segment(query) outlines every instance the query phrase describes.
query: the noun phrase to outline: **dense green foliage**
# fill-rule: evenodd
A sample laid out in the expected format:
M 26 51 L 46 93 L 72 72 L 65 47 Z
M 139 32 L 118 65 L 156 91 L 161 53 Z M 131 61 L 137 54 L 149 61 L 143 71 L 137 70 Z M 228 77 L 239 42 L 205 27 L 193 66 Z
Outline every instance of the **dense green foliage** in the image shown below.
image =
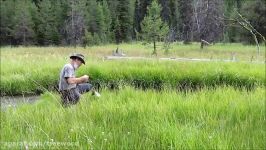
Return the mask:
M 161 41 L 167 35 L 169 31 L 169 27 L 163 22 L 160 16 L 161 9 L 162 9 L 160 5 L 155 1 L 154 0 L 150 7 L 148 7 L 148 11 L 147 15 L 144 19 L 141 26 L 142 28 L 142 37 L 141 39 L 146 41 L 148 42 L 152 42 L 154 47 L 153 54 L 157 55 L 156 44 L 157 41 Z
M 141 25 L 144 19 L 148 14 L 148 8 L 153 1 L 157 1 L 161 8 L 160 17 L 170 30 L 167 35 L 160 40 L 183 41 L 186 43 L 193 41 L 199 41 L 202 39 L 212 42 L 254 42 L 249 32 L 239 27 L 234 26 L 230 23 L 225 23 L 222 18 L 224 13 L 226 17 L 233 18 L 236 10 L 243 14 L 260 33 L 265 36 L 266 29 L 265 24 L 266 2 L 263 0 L 246 0 L 242 1 L 238 0 L 199 0 L 195 1 L 191 0 L 55 0 L 1 0 L 1 8 L 0 37 L 1 45 L 80 45 L 87 46 L 109 43 L 114 43 L 129 42 L 133 40 L 141 40 L 138 35 L 143 32 Z

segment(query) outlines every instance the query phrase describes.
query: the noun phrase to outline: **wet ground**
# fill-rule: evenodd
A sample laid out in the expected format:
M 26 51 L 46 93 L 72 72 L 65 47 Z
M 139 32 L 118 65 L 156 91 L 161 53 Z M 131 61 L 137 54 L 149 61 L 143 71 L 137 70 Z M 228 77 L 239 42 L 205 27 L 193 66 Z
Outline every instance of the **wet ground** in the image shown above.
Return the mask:
M 8 107 L 17 107 L 17 106 L 22 104 L 25 103 L 29 103 L 31 104 L 35 102 L 39 99 L 40 96 L 36 95 L 34 96 L 8 96 L 0 97 L 1 101 L 0 99 L 1 103 L 1 110 L 5 110 Z

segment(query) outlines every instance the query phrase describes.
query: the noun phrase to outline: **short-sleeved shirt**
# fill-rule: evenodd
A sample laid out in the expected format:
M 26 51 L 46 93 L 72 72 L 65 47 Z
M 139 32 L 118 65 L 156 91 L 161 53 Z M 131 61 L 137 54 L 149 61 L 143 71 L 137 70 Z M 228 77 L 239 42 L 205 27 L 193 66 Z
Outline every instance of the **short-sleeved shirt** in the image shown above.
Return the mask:
M 67 78 L 71 77 L 75 77 L 75 71 L 74 67 L 70 64 L 66 64 L 62 69 L 60 73 L 59 87 L 59 91 L 68 90 L 76 87 L 76 84 L 70 84 L 67 82 Z

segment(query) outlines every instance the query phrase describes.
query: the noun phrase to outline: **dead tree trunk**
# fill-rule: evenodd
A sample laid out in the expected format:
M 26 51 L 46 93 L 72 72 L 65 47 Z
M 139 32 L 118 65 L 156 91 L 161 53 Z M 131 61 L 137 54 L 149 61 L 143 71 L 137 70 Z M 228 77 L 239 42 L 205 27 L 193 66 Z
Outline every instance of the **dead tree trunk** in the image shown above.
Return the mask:
M 234 25 L 235 23 L 240 25 L 243 28 L 250 32 L 252 35 L 256 44 L 257 50 L 257 54 L 256 58 L 258 59 L 260 55 L 260 47 L 257 36 L 258 36 L 262 39 L 264 43 L 266 42 L 265 37 L 254 28 L 248 20 L 247 22 L 247 19 L 243 17 L 240 13 L 236 11 L 236 12 L 238 16 L 238 18 L 233 19 L 231 18 L 227 19 L 223 19 L 225 20 L 233 22 Z
M 209 46 L 210 44 L 210 43 L 202 39 L 201 42 L 201 49 L 205 48 L 204 47 L 204 45 Z
M 154 49 L 152 55 L 156 55 L 157 56 L 156 44 L 156 40 L 154 40 L 153 43 Z

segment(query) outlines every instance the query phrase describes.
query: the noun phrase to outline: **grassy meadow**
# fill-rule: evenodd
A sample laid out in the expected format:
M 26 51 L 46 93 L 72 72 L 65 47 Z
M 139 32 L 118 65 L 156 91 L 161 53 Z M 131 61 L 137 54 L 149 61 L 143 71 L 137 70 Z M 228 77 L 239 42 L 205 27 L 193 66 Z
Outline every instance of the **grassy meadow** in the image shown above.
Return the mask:
M 191 45 L 173 44 L 167 55 L 163 50 L 159 50 L 158 57 L 151 56 L 152 48 L 139 43 L 119 44 L 120 49 L 129 56 L 143 56 L 153 59 L 147 60 L 103 60 L 104 56 L 111 55 L 117 46 L 111 45 L 88 47 L 18 47 L 14 48 L 8 47 L 1 47 L 1 96 L 22 95 L 31 95 L 42 94 L 34 104 L 22 104 L 14 108 L 10 107 L 1 111 L 1 130 L 0 149 L 120 149 L 249 149 L 265 149 L 266 132 L 265 97 L 265 63 L 250 62 L 251 57 L 256 57 L 256 47 L 238 44 L 217 44 L 201 49 L 198 42 Z M 80 52 L 86 56 L 86 64 L 78 70 L 77 75 L 87 74 L 92 78 L 91 83 L 100 83 L 102 87 L 101 97 L 97 98 L 88 93 L 84 94 L 78 104 L 67 108 L 62 107 L 60 103 L 60 96 L 56 91 L 60 68 L 69 61 L 68 56 L 73 52 Z M 221 59 L 230 59 L 232 53 L 236 53 L 237 62 L 209 62 L 169 61 L 156 59 L 162 57 L 204 58 Z M 261 47 L 262 51 L 258 61 L 265 62 L 265 47 Z
M 32 148 L 42 148 L 46 149 L 50 148 L 63 149 L 261 149 L 265 148 L 265 89 L 259 88 L 252 92 L 241 91 L 230 88 L 218 88 L 214 90 L 203 90 L 194 92 L 180 93 L 172 91 L 167 91 L 157 92 L 152 90 L 142 91 L 126 87 L 118 92 L 112 92 L 104 90 L 101 98 L 97 99 L 89 94 L 85 94 L 78 105 L 67 108 L 63 108 L 60 104 L 58 95 L 53 93 L 47 93 L 41 96 L 40 100 L 33 105 L 29 104 L 25 104 L 16 109 L 9 109 L 1 114 L 1 134 L 2 141 L 19 141 L 26 142 L 21 147 L 17 146 L 11 148 L 24 148 L 28 145 Z M 63 145 L 56 146 L 51 144 L 41 145 L 35 147 L 30 144 L 37 141 L 44 142 L 70 142 L 75 143 L 71 147 Z M 5 148 L 9 145 L 1 145 Z
M 49 89 L 56 89 L 60 70 L 64 64 L 68 62 L 68 55 L 74 51 L 80 52 L 87 56 L 87 65 L 81 67 L 77 73 L 78 75 L 87 74 L 93 79 L 92 82 L 100 82 L 104 87 L 113 86 L 118 87 L 125 84 L 132 85 L 136 87 L 140 87 L 145 89 L 151 87 L 159 88 L 170 87 L 181 90 L 190 88 L 213 87 L 223 85 L 227 85 L 237 87 L 250 89 L 258 85 L 265 85 L 265 65 L 262 63 L 249 63 L 249 57 L 256 52 L 256 48 L 249 46 L 242 46 L 238 44 L 230 44 L 226 45 L 220 44 L 210 47 L 204 52 L 199 48 L 199 44 L 185 45 L 178 44 L 175 44 L 170 52 L 172 57 L 200 58 L 201 57 L 207 58 L 212 55 L 214 59 L 229 59 L 230 55 L 230 51 L 235 51 L 239 56 L 239 62 L 232 63 L 224 62 L 179 62 L 159 60 L 155 58 L 151 60 L 122 60 L 120 61 L 104 60 L 103 57 L 112 54 L 112 51 L 116 49 L 116 45 L 110 45 L 84 48 L 80 47 L 75 48 L 53 47 L 47 47 L 43 48 L 35 47 L 1 48 L 1 95 L 22 95 L 41 93 Z M 139 44 L 123 44 L 119 46 L 129 56 L 143 56 L 150 57 L 151 49 Z M 158 57 L 167 57 L 161 49 Z M 264 60 L 265 51 L 262 51 L 261 58 Z M 230 49 L 226 52 L 221 48 Z M 228 54 L 228 56 L 223 56 Z

